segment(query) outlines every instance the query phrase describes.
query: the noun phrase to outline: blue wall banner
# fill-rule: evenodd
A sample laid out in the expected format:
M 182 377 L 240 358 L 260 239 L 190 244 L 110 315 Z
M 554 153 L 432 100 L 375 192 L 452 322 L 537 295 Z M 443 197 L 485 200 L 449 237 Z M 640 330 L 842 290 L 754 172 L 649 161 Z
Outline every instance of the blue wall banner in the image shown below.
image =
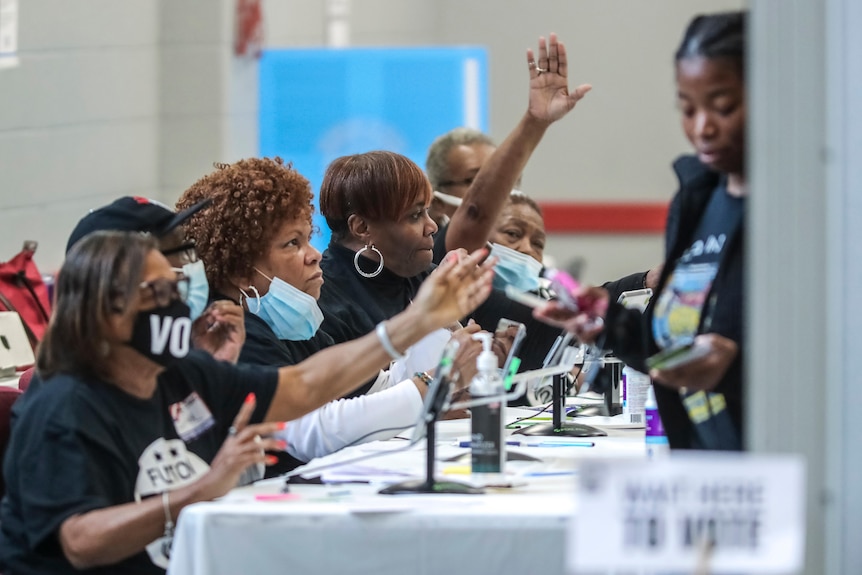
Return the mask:
M 388 150 L 404 154 L 423 168 L 427 150 L 434 138 L 455 127 L 466 126 L 487 132 L 487 56 L 485 48 L 463 47 L 459 48 L 414 48 L 296 49 L 265 50 L 260 62 L 260 154 L 267 157 L 278 155 L 309 179 L 316 197 L 326 166 L 337 157 L 374 150 Z M 313 244 L 322 251 L 328 243 L 330 233 L 323 219 L 317 212 L 314 224 L 321 229 Z

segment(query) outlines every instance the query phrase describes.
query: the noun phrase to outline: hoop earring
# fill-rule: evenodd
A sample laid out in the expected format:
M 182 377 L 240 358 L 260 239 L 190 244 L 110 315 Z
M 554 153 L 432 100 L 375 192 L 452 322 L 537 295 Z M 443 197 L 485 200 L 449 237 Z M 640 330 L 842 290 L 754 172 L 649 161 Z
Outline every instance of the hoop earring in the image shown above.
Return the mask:
M 261 307 L 261 302 L 260 295 L 258 291 L 255 286 L 251 286 L 247 287 L 254 292 L 257 305 L 257 307 L 253 312 L 248 302 L 247 305 L 250 312 L 256 314 L 260 311 Z M 241 297 L 239 303 L 241 307 L 243 303 L 243 296 L 247 302 L 253 299 L 241 288 L 237 288 L 241 293 Z
M 382 272 L 384 265 L 384 259 L 381 253 L 372 243 L 370 247 L 367 243 L 362 249 L 355 253 L 354 260 L 354 266 L 357 272 L 362 276 L 366 278 L 372 278 L 377 276 Z M 361 253 L 367 250 L 369 250 L 377 254 L 380 260 L 379 265 L 375 271 L 370 273 L 364 272 L 359 265 L 359 260 Z

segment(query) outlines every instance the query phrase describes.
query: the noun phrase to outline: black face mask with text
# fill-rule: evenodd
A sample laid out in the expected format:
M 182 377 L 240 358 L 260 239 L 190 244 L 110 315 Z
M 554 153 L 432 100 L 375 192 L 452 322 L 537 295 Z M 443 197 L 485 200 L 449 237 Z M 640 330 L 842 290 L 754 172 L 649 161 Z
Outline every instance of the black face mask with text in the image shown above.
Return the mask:
M 175 361 L 186 356 L 190 349 L 192 322 L 190 318 L 190 307 L 181 301 L 177 300 L 167 306 L 150 310 L 139 312 L 136 318 L 131 338 L 127 344 L 146 357 L 159 364 L 166 367 Z

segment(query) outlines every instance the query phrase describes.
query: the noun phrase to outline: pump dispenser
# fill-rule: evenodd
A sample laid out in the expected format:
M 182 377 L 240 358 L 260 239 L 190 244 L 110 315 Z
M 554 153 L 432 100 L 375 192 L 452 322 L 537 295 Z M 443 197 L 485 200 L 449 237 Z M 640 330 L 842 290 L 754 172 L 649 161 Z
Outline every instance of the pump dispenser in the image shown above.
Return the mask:
M 471 408 L 471 453 L 472 473 L 477 474 L 490 474 L 489 480 L 503 473 L 506 456 L 503 438 L 504 383 L 497 357 L 491 349 L 493 334 L 484 331 L 473 335 L 473 339 L 480 340 L 484 348 L 477 358 L 477 372 L 470 385 L 470 392 L 474 400 L 498 395 L 498 400 Z

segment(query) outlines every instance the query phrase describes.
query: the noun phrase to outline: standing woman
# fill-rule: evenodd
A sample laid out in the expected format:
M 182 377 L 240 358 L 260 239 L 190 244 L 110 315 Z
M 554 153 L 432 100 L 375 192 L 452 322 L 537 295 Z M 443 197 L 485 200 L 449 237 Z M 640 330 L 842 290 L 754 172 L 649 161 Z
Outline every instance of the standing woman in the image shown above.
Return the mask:
M 602 288 L 586 288 L 581 295 L 596 302 L 589 312 L 576 315 L 553 303 L 536 312 L 538 317 L 563 325 L 587 341 L 604 338 L 603 348 L 611 349 L 629 365 L 651 374 L 662 421 L 672 448 L 739 450 L 743 447 L 744 343 L 744 211 L 748 191 L 745 167 L 745 39 L 746 17 L 743 11 L 697 16 L 689 25 L 675 56 L 678 105 L 684 131 L 697 155 L 679 159 L 673 164 L 681 186 L 671 205 L 667 224 L 665 266 L 652 302 L 643 315 L 609 302 Z M 648 369 L 644 360 L 659 351 L 693 342 L 705 354 L 672 369 Z M 606 313 L 603 329 L 595 319 Z

